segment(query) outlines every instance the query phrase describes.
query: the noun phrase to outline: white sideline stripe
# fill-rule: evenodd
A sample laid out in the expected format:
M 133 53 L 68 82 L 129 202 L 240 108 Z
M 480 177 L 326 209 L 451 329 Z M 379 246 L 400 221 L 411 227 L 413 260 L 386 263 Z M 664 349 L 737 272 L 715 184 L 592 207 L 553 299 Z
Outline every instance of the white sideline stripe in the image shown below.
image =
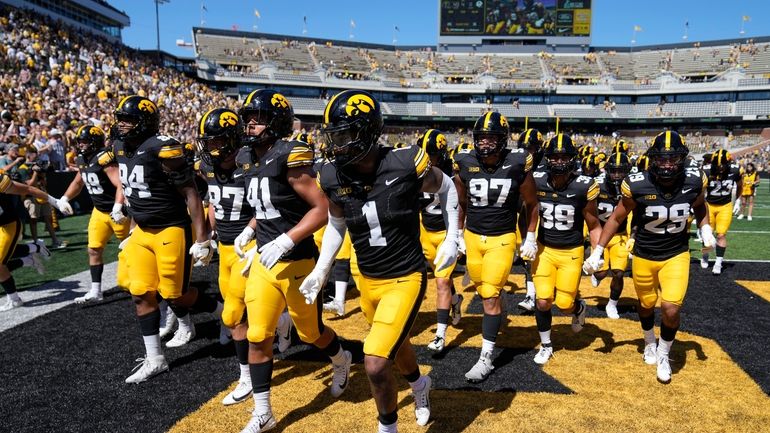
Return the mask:
M 770 234 L 770 231 L 752 231 L 734 230 L 730 230 L 729 229 L 728 234 L 742 233 L 747 234 Z
M 26 302 L 24 306 L 5 312 L 0 312 L 0 332 L 4 331 L 27 322 L 33 319 L 71 304 L 75 298 L 85 294 L 90 288 L 91 282 L 90 269 L 85 271 L 75 274 L 29 289 L 20 292 L 19 296 Z M 103 282 L 116 282 L 117 261 L 104 265 L 104 271 L 102 279 L 105 291 L 115 285 Z M 61 283 L 77 283 L 72 289 L 67 289 L 68 284 Z M 6 297 L 0 299 L 0 305 L 6 303 Z
M 728 263 L 732 262 L 733 263 L 770 263 L 770 260 L 749 259 L 743 260 L 735 260 L 729 259 L 725 261 Z

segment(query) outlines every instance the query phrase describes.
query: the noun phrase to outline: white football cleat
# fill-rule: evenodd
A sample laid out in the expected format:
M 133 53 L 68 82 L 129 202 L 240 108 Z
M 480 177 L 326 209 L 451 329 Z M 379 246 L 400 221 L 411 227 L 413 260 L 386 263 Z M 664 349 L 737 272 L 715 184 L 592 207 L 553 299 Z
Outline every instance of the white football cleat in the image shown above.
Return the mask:
M 708 256 L 703 256 L 700 261 L 700 265 L 702 269 L 708 269 L 709 265 L 709 263 Z
M 619 319 L 620 317 L 617 309 L 617 305 L 609 303 L 608 303 L 605 308 L 606 314 L 608 318 L 613 319 Z
M 330 390 L 333 397 L 338 398 L 345 390 L 348 384 L 349 375 L 352 363 L 352 353 L 344 349 L 343 354 L 345 361 L 342 365 L 332 365 L 333 371 L 332 381 Z
M 168 363 L 163 355 L 157 355 L 155 356 L 148 356 L 145 358 L 141 358 L 137 359 L 138 365 L 134 368 L 135 372 L 124 381 L 127 383 L 141 383 L 161 373 L 169 370 Z
M 745 217 L 744 216 L 743 214 L 739 214 L 737 219 L 740 220 L 741 220 Z
M 84 304 L 90 302 L 97 302 L 103 300 L 103 295 L 101 291 L 96 292 L 90 291 L 84 295 L 80 297 L 75 298 L 74 301 L 77 304 Z
M 553 346 L 545 346 L 541 345 L 540 349 L 533 359 L 536 364 L 542 365 L 546 364 L 553 356 Z
M 164 338 L 170 334 L 175 330 L 178 320 L 172 309 L 169 307 L 165 307 L 165 313 L 163 308 L 161 308 L 161 316 L 159 332 L 160 338 Z
M 187 344 L 195 338 L 196 334 L 195 328 L 193 325 L 189 330 L 185 330 L 180 327 L 174 334 L 173 338 L 166 343 L 166 347 L 171 348 L 180 347 Z
M 670 383 L 672 373 L 670 365 L 668 356 L 661 356 L 659 353 L 657 356 L 657 378 L 660 383 L 666 384 Z
M 722 264 L 718 262 L 716 262 L 713 267 L 712 272 L 713 275 L 720 275 L 722 272 Z
M 253 412 L 250 420 L 246 427 L 240 433 L 259 433 L 271 430 L 276 426 L 276 421 L 271 411 L 263 414 L 258 414 Z
M 6 296 L 7 299 L 5 304 L 1 306 L 0 307 L 0 312 L 8 311 L 17 308 L 21 307 L 24 303 L 20 298 L 11 298 L 10 296 Z
M 282 353 L 286 351 L 291 345 L 291 330 L 293 326 L 293 323 L 290 317 L 287 313 L 283 313 L 280 318 L 276 332 L 278 339 L 278 350 Z
M 643 359 L 646 364 L 651 365 L 655 365 L 657 361 L 657 344 L 653 342 L 653 343 L 646 344 L 644 350 L 643 355 Z
M 535 305 L 534 299 L 530 296 L 526 296 L 522 302 L 518 303 L 518 307 L 522 310 L 531 312 L 534 311 Z
M 465 374 L 466 380 L 472 383 L 476 383 L 484 381 L 494 369 L 491 358 L 491 353 L 486 352 L 482 352 L 476 364 Z
M 338 316 L 344 316 L 345 312 L 345 302 L 338 302 L 335 300 L 323 304 L 323 312 L 330 312 L 334 313 Z
M 34 241 L 34 244 L 38 246 L 39 251 L 37 253 L 33 253 L 40 255 L 43 259 L 48 260 L 51 258 L 51 253 L 50 251 L 45 244 L 46 243 L 42 240 L 38 239 Z
M 429 394 L 432 386 L 432 381 L 430 376 L 425 376 L 425 381 L 424 388 L 420 391 L 412 390 L 412 394 L 415 400 L 415 411 L 416 423 L 420 426 L 425 426 L 428 422 L 431 414 Z
M 235 389 L 228 394 L 222 401 L 222 405 L 232 405 L 240 403 L 246 401 L 252 393 L 252 383 L 248 380 L 240 380 L 237 385 Z
M 585 323 L 585 319 L 587 308 L 585 301 L 581 299 L 579 302 L 582 306 L 582 311 L 578 314 L 573 314 L 572 323 L 572 328 L 573 332 L 577 333 L 581 332 Z
M 462 314 L 462 309 L 461 309 L 464 298 L 461 294 L 457 294 L 457 301 L 451 304 L 450 314 L 452 319 L 452 325 L 457 326 L 461 320 Z
M 436 335 L 432 341 L 427 345 L 427 348 L 432 351 L 439 352 L 443 351 L 443 350 L 445 346 L 445 341 L 444 337 L 439 337 L 441 336 Z
M 749 222 L 753 220 L 752 216 L 750 214 L 747 218 L 747 222 L 748 220 Z

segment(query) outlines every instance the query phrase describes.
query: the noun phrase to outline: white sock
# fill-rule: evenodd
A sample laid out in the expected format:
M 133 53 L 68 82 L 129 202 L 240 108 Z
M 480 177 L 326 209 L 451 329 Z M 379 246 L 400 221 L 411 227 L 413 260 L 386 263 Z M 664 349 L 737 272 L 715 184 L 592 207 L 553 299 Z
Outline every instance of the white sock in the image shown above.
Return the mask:
M 527 281 L 526 284 L 527 289 L 526 296 L 530 297 L 535 300 L 536 289 L 535 291 L 535 286 L 533 281 Z
M 618 300 L 609 299 L 608 301 L 608 305 L 612 305 L 612 306 L 616 307 L 618 303 Z
M 30 250 L 31 253 L 37 253 L 41 251 L 41 249 L 38 243 L 33 241 L 34 242 L 30 242 L 26 243 L 26 244 Z
M 221 302 L 217 302 L 217 306 L 214 312 L 213 313 L 217 318 L 221 318 L 223 310 L 223 303 Z
M 661 356 L 668 356 L 669 353 L 671 348 L 674 341 L 667 341 L 661 338 L 660 337 L 658 344 L 658 354 Z
M 340 345 L 340 348 L 338 352 L 334 355 L 330 357 L 332 364 L 337 366 L 342 365 L 346 362 L 346 358 L 344 356 L 344 351 Z
M 190 333 L 194 326 L 192 322 L 192 319 L 191 314 L 187 313 L 184 317 L 178 317 L 179 326 L 179 330 L 184 330 Z
M 260 414 L 271 413 L 270 395 L 270 391 L 264 391 L 266 392 L 253 393 L 253 397 L 255 404 L 255 413 Z
M 339 304 L 344 304 L 345 302 L 346 294 L 348 283 L 347 281 L 335 281 L 335 292 L 334 301 Z
M 385 425 L 380 422 L 378 422 L 378 433 L 397 433 L 398 431 L 397 426 L 397 422 L 394 423 L 389 425 Z
M 721 265 L 723 260 L 723 257 L 721 257 L 717 256 L 715 261 L 715 265 Z
M 32 256 L 24 256 L 26 257 L 22 257 L 21 259 L 23 266 L 28 267 L 33 266 L 34 261 L 33 260 Z
M 163 355 L 161 348 L 161 342 L 159 334 L 156 334 L 148 336 L 143 336 L 143 339 L 146 351 L 147 356 L 154 356 Z
M 652 344 L 656 342 L 656 338 L 654 328 L 653 329 L 647 330 L 643 330 L 644 336 L 645 344 Z
M 101 293 L 101 282 L 92 282 L 91 285 L 91 292 L 95 294 Z
M 409 382 L 410 385 L 413 391 L 422 391 L 426 385 L 427 380 L 425 375 L 420 375 L 420 377 L 414 382 Z
M 444 338 L 445 336 L 446 330 L 448 326 L 448 324 L 444 324 L 438 323 L 440 324 L 437 324 L 436 336 L 438 336 Z
M 495 342 L 490 341 L 483 338 L 482 343 L 482 353 L 487 353 L 491 354 L 494 350 L 495 346 Z
M 251 383 L 251 378 L 250 374 L 249 365 L 247 364 L 239 364 L 240 372 L 240 376 L 239 381 Z
M 546 345 L 551 344 L 551 330 L 547 330 L 549 331 L 539 331 L 540 340 L 542 345 Z

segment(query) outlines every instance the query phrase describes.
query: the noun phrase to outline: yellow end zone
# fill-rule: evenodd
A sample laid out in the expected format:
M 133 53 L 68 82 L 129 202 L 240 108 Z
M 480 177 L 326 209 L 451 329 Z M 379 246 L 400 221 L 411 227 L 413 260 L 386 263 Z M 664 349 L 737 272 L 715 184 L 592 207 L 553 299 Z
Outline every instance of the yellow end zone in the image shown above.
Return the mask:
M 740 285 L 746 288 L 760 297 L 769 302 L 770 302 L 770 282 L 764 281 L 760 281 L 736 280 L 735 282 Z

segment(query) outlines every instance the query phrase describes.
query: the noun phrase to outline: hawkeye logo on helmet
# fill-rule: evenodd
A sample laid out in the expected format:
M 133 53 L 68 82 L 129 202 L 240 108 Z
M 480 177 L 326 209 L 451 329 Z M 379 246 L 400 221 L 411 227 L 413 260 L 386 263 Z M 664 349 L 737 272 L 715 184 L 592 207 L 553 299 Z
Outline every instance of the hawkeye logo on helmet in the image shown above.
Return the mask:
M 141 101 L 140 101 L 137 107 L 139 110 L 148 112 L 153 113 L 157 111 L 157 107 L 156 106 L 152 101 L 145 99 Z
M 226 111 L 221 114 L 219 118 L 219 125 L 224 128 L 234 126 L 236 126 L 238 122 L 238 116 L 232 112 Z
M 89 134 L 94 135 L 104 135 L 103 131 L 100 128 L 96 127 L 91 127 L 89 130 Z
M 447 144 L 447 140 L 443 134 L 439 134 L 436 138 L 436 145 L 438 149 L 442 149 L 446 148 Z
M 500 118 L 500 125 L 504 127 L 508 127 L 508 123 L 507 118 L 501 115 Z
M 276 93 L 272 96 L 271 100 L 271 104 L 275 107 L 284 109 L 289 107 L 289 103 L 287 99 L 281 94 Z
M 375 106 L 375 103 L 369 96 L 361 94 L 357 94 L 348 98 L 345 110 L 347 115 L 353 117 L 373 111 Z

